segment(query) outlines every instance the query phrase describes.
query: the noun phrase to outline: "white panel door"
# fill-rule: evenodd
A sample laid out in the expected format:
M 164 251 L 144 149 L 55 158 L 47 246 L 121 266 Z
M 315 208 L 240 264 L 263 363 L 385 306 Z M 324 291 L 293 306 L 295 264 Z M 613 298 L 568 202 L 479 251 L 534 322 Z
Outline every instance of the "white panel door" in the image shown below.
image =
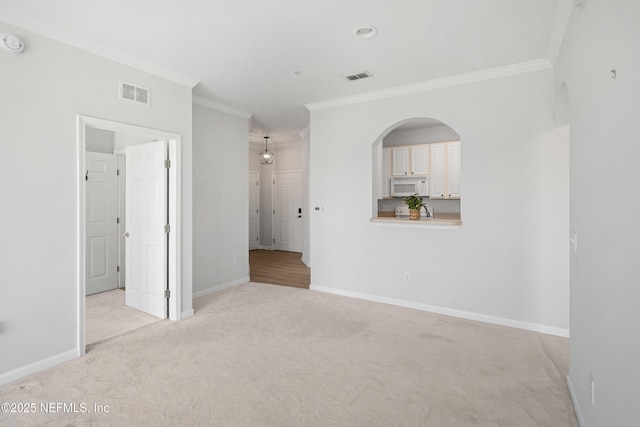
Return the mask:
M 167 170 L 164 165 L 167 154 L 167 144 L 165 140 L 126 147 L 126 226 L 128 235 L 126 241 L 126 305 L 163 319 L 167 317 L 167 305 L 164 292 L 167 288 L 167 236 L 164 228 L 167 223 Z
M 249 250 L 253 250 L 259 248 L 259 176 L 258 172 L 249 172 L 248 182 L 249 196 Z
M 89 295 L 117 288 L 118 284 L 118 275 L 117 271 L 118 259 L 117 214 L 118 210 L 117 157 L 111 154 L 92 152 L 85 152 L 86 178 L 86 255 L 87 259 L 86 274 L 86 294 Z
M 274 224 L 274 239 L 275 249 L 294 252 L 302 252 L 302 176 L 301 172 L 284 172 L 282 173 L 274 173 L 274 213 L 275 217 Z

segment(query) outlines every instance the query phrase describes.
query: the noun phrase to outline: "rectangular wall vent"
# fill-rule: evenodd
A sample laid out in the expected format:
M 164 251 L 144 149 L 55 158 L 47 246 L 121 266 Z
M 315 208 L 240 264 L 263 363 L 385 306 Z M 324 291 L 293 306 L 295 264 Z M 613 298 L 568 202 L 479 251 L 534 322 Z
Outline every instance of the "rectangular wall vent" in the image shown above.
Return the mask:
M 352 81 L 366 78 L 373 77 L 373 75 L 367 71 L 365 71 L 363 72 L 350 75 L 347 76 L 347 79 Z
M 120 99 L 126 100 L 147 105 L 151 104 L 150 103 L 150 90 L 147 88 L 124 82 L 120 80 Z

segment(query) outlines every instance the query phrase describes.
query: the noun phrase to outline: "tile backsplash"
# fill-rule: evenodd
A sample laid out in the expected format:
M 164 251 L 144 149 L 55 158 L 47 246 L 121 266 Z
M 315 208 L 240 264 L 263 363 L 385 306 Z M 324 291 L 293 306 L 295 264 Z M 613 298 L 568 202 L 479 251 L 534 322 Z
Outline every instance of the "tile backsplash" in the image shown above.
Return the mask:
M 456 213 L 460 213 L 460 200 L 432 200 L 425 196 L 424 202 L 428 207 L 433 207 L 435 212 Z M 394 212 L 397 206 L 403 206 L 404 202 L 402 198 L 392 198 L 388 199 L 378 199 L 378 211 L 383 212 Z

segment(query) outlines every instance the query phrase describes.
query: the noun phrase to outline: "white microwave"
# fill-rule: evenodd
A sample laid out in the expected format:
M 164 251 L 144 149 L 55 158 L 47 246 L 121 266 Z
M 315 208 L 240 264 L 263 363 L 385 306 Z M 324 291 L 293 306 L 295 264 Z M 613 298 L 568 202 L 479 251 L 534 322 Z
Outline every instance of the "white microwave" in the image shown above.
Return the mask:
M 391 177 L 391 196 L 396 197 L 405 197 L 416 194 L 418 196 L 429 196 L 429 175 L 413 175 L 415 176 L 397 177 Z

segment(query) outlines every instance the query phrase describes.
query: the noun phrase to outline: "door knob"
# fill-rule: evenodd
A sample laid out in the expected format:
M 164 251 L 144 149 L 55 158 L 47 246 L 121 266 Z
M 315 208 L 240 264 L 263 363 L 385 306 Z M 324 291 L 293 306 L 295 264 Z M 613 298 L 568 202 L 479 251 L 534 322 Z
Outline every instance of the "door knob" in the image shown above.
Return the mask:
M 126 233 L 122 234 L 122 237 L 127 238 L 130 236 L 128 232 L 124 232 Z

